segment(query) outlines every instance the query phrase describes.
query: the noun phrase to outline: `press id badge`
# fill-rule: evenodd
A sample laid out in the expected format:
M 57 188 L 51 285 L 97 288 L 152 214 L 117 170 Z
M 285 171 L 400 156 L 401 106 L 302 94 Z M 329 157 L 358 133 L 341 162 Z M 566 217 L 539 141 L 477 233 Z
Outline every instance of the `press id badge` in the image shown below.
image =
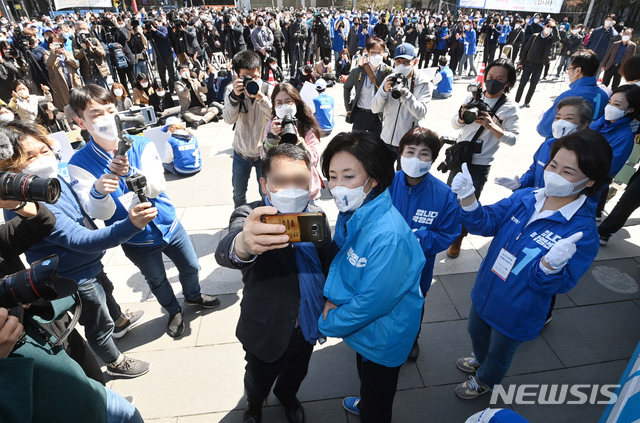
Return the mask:
M 506 281 L 507 278 L 515 264 L 516 260 L 516 256 L 513 255 L 503 248 L 501 251 L 492 268 L 493 273 L 494 273 L 504 281 Z
M 129 211 L 134 207 L 139 204 L 140 204 L 140 201 L 137 195 L 133 192 L 129 192 L 125 194 L 124 194 L 120 197 L 118 199 L 126 210 Z

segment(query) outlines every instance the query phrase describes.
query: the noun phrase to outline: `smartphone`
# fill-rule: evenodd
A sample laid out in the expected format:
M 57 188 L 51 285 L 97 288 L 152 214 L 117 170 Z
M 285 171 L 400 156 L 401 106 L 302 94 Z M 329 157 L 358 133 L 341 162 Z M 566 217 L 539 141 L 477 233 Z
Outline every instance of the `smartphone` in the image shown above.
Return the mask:
M 51 47 L 55 50 L 62 48 L 62 45 L 59 43 L 52 43 Z
M 323 242 L 326 238 L 327 231 L 326 218 L 324 212 L 307 212 L 305 213 L 284 214 L 272 215 L 262 215 L 261 222 L 269 224 L 280 224 L 286 227 L 286 233 L 290 238 L 290 243 L 307 242 L 312 242 L 316 243 Z

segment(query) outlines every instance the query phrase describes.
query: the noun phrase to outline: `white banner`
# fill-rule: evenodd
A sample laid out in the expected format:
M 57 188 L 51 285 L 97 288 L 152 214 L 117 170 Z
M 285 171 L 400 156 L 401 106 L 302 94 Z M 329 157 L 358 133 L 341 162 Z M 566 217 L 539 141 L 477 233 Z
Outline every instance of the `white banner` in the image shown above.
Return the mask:
M 481 9 L 516 11 L 535 12 L 543 14 L 552 13 L 560 13 L 562 5 L 564 0 L 460 0 L 459 7 Z
M 90 8 L 109 8 L 114 6 L 111 0 L 53 0 L 57 10 L 76 8 L 76 7 L 85 9 Z

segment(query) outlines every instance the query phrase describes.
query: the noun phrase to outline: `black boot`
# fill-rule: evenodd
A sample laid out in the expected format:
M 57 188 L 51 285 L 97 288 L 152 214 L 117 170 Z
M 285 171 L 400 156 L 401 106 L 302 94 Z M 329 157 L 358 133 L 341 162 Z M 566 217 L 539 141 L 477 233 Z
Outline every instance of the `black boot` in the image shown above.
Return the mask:
M 302 405 L 298 399 L 295 397 L 291 400 L 284 402 L 280 400 L 285 409 L 286 418 L 289 423 L 305 423 L 305 416 L 304 409 Z
M 243 417 L 243 423 L 261 423 L 262 415 L 262 405 L 255 406 L 248 402 L 244 410 Z
M 409 360 L 413 360 L 415 361 L 418 357 L 420 352 L 420 348 L 418 343 L 418 339 L 417 337 L 408 357 Z

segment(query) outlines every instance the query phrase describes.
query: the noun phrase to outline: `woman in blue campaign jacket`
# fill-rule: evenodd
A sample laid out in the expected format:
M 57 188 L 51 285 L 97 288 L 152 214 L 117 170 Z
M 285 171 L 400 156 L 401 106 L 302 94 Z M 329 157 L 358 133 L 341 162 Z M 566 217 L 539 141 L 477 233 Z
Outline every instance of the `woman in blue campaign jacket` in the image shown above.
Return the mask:
M 612 148 L 601 135 L 593 131 L 580 131 L 557 140 L 552 147 L 549 162 L 545 170 L 545 188 L 536 190 L 531 188 L 519 190 L 509 197 L 485 208 L 476 201 L 471 178 L 465 170 L 453 180 L 452 189 L 461 200 L 463 224 L 471 233 L 494 238 L 482 263 L 471 295 L 472 303 L 469 313 L 468 329 L 472 342 L 474 357 L 461 358 L 455 363 L 460 370 L 477 374 L 455 388 L 456 394 L 464 399 L 472 399 L 490 390 L 503 379 L 520 344 L 538 336 L 545 322 L 553 295 L 567 292 L 574 287 L 590 266 L 598 251 L 599 241 L 595 219 L 595 205 L 586 197 L 600 189 L 607 181 L 612 155 Z
M 332 262 L 324 289 L 326 302 L 323 314 L 319 319 L 320 332 L 327 336 L 342 338 L 357 354 L 358 371 L 361 379 L 361 397 L 344 398 L 343 405 L 349 412 L 360 415 L 362 422 L 391 422 L 393 402 L 400 368 L 407 359 L 418 330 L 424 301 L 419 285 L 425 259 L 419 244 L 404 220 L 394 207 L 387 189 L 394 177 L 393 158 L 390 151 L 377 135 L 367 132 L 339 133 L 327 146 L 322 159 L 322 169 L 340 212 L 334 238 L 335 246 L 340 249 Z
M 553 144 L 557 139 L 570 134 L 574 132 L 588 128 L 593 114 L 593 108 L 590 102 L 581 97 L 567 97 L 559 102 L 556 108 L 556 115 L 551 128 L 553 136 L 546 139 L 540 146 L 533 156 L 533 161 L 530 167 L 521 177 L 515 176 L 514 178 L 502 177 L 495 178 L 495 183 L 513 191 L 529 187 L 538 188 L 544 187 L 544 170 L 549 160 L 551 148 Z
M 202 168 L 202 160 L 197 140 L 195 136 L 184 128 L 179 119 L 172 117 L 167 120 L 167 125 L 161 130 L 170 134 L 165 145 L 165 152 L 163 162 L 164 169 L 178 176 L 188 176 L 198 173 Z
M 431 286 L 436 254 L 447 249 L 461 233 L 458 202 L 456 196 L 447 185 L 430 174 L 429 171 L 441 148 L 439 137 L 436 133 L 425 128 L 413 127 L 400 139 L 399 150 L 402 170 L 397 172 L 389 191 L 394 205 L 406 221 L 420 243 L 426 262 L 421 278 L 420 287 L 424 297 Z M 420 355 L 417 336 L 408 358 L 414 360 Z

